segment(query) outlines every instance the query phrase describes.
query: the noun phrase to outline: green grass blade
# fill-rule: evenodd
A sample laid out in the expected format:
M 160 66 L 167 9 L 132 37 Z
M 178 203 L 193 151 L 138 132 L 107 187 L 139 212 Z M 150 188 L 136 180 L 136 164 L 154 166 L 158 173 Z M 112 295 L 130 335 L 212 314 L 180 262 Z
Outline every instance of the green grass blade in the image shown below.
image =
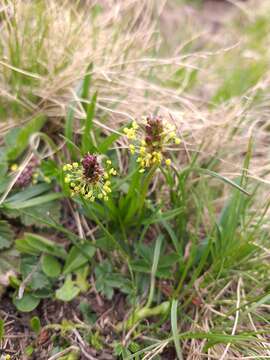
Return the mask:
M 86 74 L 83 80 L 82 88 L 82 92 L 81 97 L 83 100 L 87 100 L 89 97 L 89 91 L 91 83 L 92 78 L 93 64 L 94 63 L 90 63 L 90 64 L 87 69 Z M 87 110 L 87 104 L 83 102 L 82 104 L 85 110 Z
M 213 177 L 223 181 L 224 182 L 232 186 L 242 192 L 246 195 L 250 195 L 251 194 L 242 187 L 233 181 L 213 171 L 208 169 L 199 168 L 195 170 L 201 173 L 207 174 Z
M 161 248 L 163 237 L 161 234 L 157 239 L 156 242 L 155 246 L 154 253 L 153 263 L 151 271 L 151 279 L 149 295 L 148 300 L 146 306 L 146 308 L 150 307 L 153 299 L 155 287 L 155 281 L 158 264 L 159 261 Z
M 3 206 L 8 209 L 17 210 L 24 209 L 30 207 L 43 204 L 57 199 L 63 198 L 65 196 L 61 193 L 51 193 L 49 194 L 44 195 L 25 201 L 8 203 L 4 203 Z
M 3 340 L 5 334 L 4 325 L 4 320 L 2 319 L 0 319 L 0 341 L 2 341 L 2 338 Z
M 183 360 L 182 350 L 181 349 L 178 335 L 177 320 L 177 311 L 178 301 L 175 299 L 173 299 L 171 307 L 171 326 L 172 330 L 173 338 L 174 343 L 178 359 L 179 360 Z
M 82 137 L 82 142 L 81 147 L 83 155 L 89 151 L 92 152 L 93 148 L 92 140 L 91 137 L 90 133 L 93 126 L 93 121 L 95 114 L 95 110 L 97 98 L 97 92 L 95 92 L 90 103 L 88 104 L 87 109 L 87 114 L 86 118 L 84 131 Z

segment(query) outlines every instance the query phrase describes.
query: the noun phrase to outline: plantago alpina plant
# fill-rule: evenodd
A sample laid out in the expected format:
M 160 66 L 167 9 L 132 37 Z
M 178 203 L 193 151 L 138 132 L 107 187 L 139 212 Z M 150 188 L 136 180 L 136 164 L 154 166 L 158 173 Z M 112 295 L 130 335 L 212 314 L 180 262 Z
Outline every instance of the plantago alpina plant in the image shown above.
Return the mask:
M 86 200 L 94 201 L 96 198 L 101 199 L 108 200 L 108 196 L 111 192 L 111 184 L 110 180 L 111 176 L 116 175 L 116 171 L 111 165 L 111 161 L 109 160 L 106 161 L 105 168 L 103 168 L 97 156 L 87 153 L 82 159 L 80 163 L 74 162 L 71 164 L 66 164 L 62 167 L 65 174 L 64 182 L 68 184 L 71 191 L 71 196 L 82 195 Z
M 155 166 L 159 166 L 164 163 L 169 167 L 172 161 L 166 156 L 170 146 L 174 144 L 179 144 L 180 140 L 176 134 L 176 127 L 168 122 L 160 116 L 147 116 L 141 126 L 134 120 L 130 128 L 124 128 L 124 132 L 130 143 L 129 147 L 131 154 L 138 154 L 137 161 L 140 166 L 140 172 L 144 172 L 148 168 Z

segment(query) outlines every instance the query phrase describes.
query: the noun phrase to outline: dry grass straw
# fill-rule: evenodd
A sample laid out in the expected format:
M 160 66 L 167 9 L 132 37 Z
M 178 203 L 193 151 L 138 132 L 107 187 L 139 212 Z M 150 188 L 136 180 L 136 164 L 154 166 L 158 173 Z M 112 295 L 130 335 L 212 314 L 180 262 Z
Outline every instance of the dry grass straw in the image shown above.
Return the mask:
M 110 2 L 85 1 L 84 3 L 51 0 L 34 2 L 21 0 L 17 1 L 8 0 L 2 8 L 0 62 L 1 69 L 0 84 L 1 102 L 6 109 L 5 123 L 1 124 L 0 132 L 4 135 L 9 128 L 20 122 L 25 122 L 31 114 L 41 110 L 47 114 L 54 124 L 61 124 L 66 113 L 67 106 L 72 103 L 76 110 L 77 118 L 85 118 L 85 113 L 79 101 L 76 91 L 90 63 L 94 64 L 92 90 L 98 90 L 99 94 L 98 108 L 101 121 L 105 118 L 108 128 L 116 128 L 122 123 L 134 118 L 139 118 L 144 114 L 158 111 L 167 117 L 171 114 L 185 139 L 189 151 L 200 151 L 201 161 L 205 161 L 211 157 L 223 158 L 221 170 L 231 176 L 239 172 L 250 134 L 260 132 L 258 154 L 265 150 L 261 138 L 265 138 L 265 132 L 255 124 L 250 109 L 245 108 L 240 98 L 214 109 L 209 109 L 209 96 L 212 90 L 205 79 L 213 79 L 212 87 L 216 86 L 215 71 L 215 63 L 228 52 L 233 51 L 236 42 L 231 39 L 226 42 L 220 33 L 220 44 L 217 39 L 211 40 L 211 27 L 200 28 L 196 17 L 192 18 L 194 26 L 192 30 L 190 13 L 179 8 L 179 28 L 188 30 L 184 33 L 186 37 L 170 57 L 160 58 L 156 56 L 159 48 L 163 46 L 157 33 L 157 23 L 160 14 L 166 17 L 165 2 L 135 0 Z M 194 92 L 189 91 L 185 85 L 192 70 L 199 71 L 199 80 Z M 177 88 L 171 86 L 170 82 L 178 68 L 185 69 L 185 76 Z M 9 110 L 10 100 L 17 102 L 24 111 L 17 114 Z M 250 121 L 239 124 L 240 117 L 249 117 Z M 261 176 L 261 169 L 256 165 L 255 176 Z M 186 51 L 187 43 L 191 48 Z

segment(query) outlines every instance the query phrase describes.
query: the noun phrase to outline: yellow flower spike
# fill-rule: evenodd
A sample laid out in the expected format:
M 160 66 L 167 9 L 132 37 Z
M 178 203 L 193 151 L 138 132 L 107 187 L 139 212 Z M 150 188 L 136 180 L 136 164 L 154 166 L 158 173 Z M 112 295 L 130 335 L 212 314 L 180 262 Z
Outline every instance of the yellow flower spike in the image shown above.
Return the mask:
M 129 128 L 124 128 L 124 130 L 123 130 L 126 135 L 128 139 L 132 140 L 136 139 L 136 129 L 133 127 Z
M 174 141 L 176 145 L 179 145 L 181 142 L 180 138 L 175 138 Z
M 11 171 L 15 172 L 16 171 L 18 170 L 18 165 L 17 164 L 13 164 L 11 167 Z
M 44 179 L 45 182 L 49 184 L 51 183 L 51 179 L 49 177 L 45 176 Z
M 146 153 L 146 147 L 142 146 L 140 148 L 140 154 L 143 155 Z
M 171 159 L 166 159 L 165 162 L 166 165 L 169 166 L 171 165 Z
M 135 129 L 135 130 L 139 128 L 139 126 L 137 122 L 135 121 L 133 121 L 132 124 L 133 129 Z
M 117 173 L 115 169 L 113 168 L 112 167 L 109 171 L 109 174 L 112 175 L 116 175 Z
M 144 173 L 145 171 L 145 169 L 141 169 L 140 168 L 139 173 Z
M 135 154 L 135 147 L 132 143 L 131 145 L 130 143 L 129 148 L 132 155 Z
M 108 196 L 104 196 L 104 201 L 108 201 L 109 199 L 109 197 Z
M 146 143 L 144 139 L 143 138 L 140 142 L 141 146 L 146 146 Z
M 106 193 L 110 193 L 111 192 L 111 188 L 105 185 L 104 184 L 103 189 Z
M 65 171 L 64 182 L 68 184 L 69 186 L 71 196 L 81 196 L 89 201 L 93 202 L 97 199 L 104 199 L 108 194 L 112 192 L 111 187 L 110 177 L 117 174 L 116 170 L 112 166 L 112 161 L 109 159 L 106 160 L 105 171 L 103 170 L 100 162 L 97 156 L 89 153 L 87 153 L 80 161 L 70 164 L 66 164 L 62 167 Z

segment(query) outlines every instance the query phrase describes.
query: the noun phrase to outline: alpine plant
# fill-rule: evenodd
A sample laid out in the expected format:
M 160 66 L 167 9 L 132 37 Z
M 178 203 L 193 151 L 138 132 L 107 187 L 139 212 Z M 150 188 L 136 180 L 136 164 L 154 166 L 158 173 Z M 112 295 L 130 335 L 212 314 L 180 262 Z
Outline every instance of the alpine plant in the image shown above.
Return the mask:
M 69 185 L 71 196 L 79 195 L 88 200 L 93 202 L 95 199 L 99 199 L 108 200 L 109 196 L 111 192 L 111 182 L 110 180 L 112 176 L 116 175 L 116 170 L 111 166 L 112 164 L 110 160 L 106 160 L 104 168 L 102 165 L 97 156 L 92 154 L 87 153 L 81 160 L 80 162 L 74 162 L 70 164 L 66 164 L 63 166 L 64 178 L 64 182 Z
M 137 161 L 140 167 L 140 172 L 144 172 L 148 168 L 155 166 L 159 166 L 163 164 L 170 166 L 171 164 L 171 159 L 166 157 L 166 155 L 170 147 L 174 144 L 180 144 L 180 140 L 176 134 L 176 127 L 159 116 L 148 116 L 140 125 L 134 120 L 130 128 L 124 128 L 124 133 L 130 142 L 129 147 L 130 152 L 137 155 Z

